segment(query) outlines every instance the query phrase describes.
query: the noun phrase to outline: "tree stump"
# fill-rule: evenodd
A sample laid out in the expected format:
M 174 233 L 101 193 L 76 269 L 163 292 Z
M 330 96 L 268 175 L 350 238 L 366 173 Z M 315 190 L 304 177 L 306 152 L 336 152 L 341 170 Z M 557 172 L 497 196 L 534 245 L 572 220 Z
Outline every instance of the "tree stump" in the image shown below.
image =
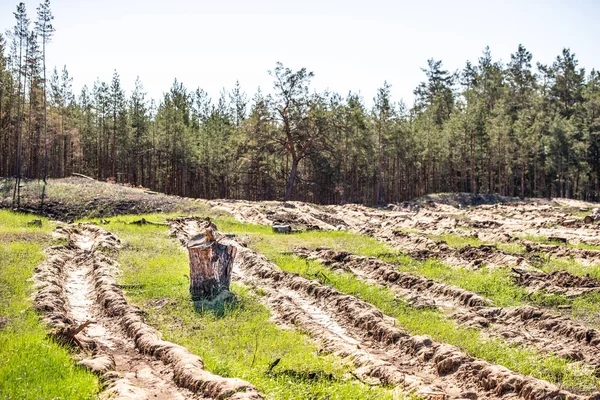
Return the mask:
M 233 246 L 222 244 L 214 237 L 212 229 L 208 228 L 204 234 L 197 235 L 190 240 L 188 244 L 189 259 L 190 265 L 190 294 L 194 302 L 200 302 L 202 306 L 210 306 L 212 301 L 223 301 L 233 297 L 229 289 L 234 258 L 236 254 L 236 248 Z

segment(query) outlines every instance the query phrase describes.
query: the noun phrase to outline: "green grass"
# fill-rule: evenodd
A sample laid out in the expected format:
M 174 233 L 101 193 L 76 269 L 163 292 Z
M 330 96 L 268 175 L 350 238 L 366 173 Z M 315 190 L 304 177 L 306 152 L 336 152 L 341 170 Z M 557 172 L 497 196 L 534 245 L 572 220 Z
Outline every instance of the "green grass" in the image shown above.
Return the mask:
M 8 321 L 4 327 L 0 329 L 0 399 L 81 399 L 94 398 L 99 388 L 98 379 L 86 370 L 74 364 L 67 349 L 59 345 L 47 337 L 47 328 L 32 308 L 31 299 L 32 283 L 28 280 L 32 276 L 34 267 L 44 260 L 43 248 L 51 243 L 50 233 L 54 226 L 43 218 L 43 228 L 28 227 L 27 222 L 34 218 L 29 215 L 19 214 L 0 209 L 0 317 Z
M 539 268 L 548 273 L 561 270 L 564 270 L 578 276 L 589 276 L 593 278 L 600 279 L 600 264 L 597 264 L 589 266 L 585 266 L 571 258 L 544 257 L 543 255 L 539 255 L 538 261 L 534 264 Z
M 114 218 L 108 228 L 127 243 L 117 256 L 124 273 L 120 279 L 121 283 L 142 285 L 139 289 L 126 291 L 131 301 L 144 309 L 148 321 L 162 332 L 163 338 L 185 346 L 202 357 L 208 370 L 224 376 L 241 378 L 251 382 L 270 398 L 281 399 L 295 398 L 328 399 L 381 399 L 402 398 L 399 389 L 368 386 L 353 379 L 349 373 L 353 369 L 348 363 L 334 356 L 319 354 L 319 346 L 303 333 L 293 330 L 282 329 L 273 323 L 269 312 L 262 304 L 258 295 L 239 285 L 231 285 L 238 298 L 238 304 L 228 308 L 222 317 L 210 312 L 199 312 L 194 309 L 189 293 L 189 266 L 186 252 L 175 240 L 168 237 L 166 227 L 127 225 L 121 222 L 134 220 L 140 216 Z M 164 215 L 144 216 L 151 221 L 160 221 L 166 219 Z M 278 358 L 282 359 L 270 374 L 267 370 L 270 364 Z M 249 231 L 256 228 L 249 225 Z
M 138 305 L 146 305 L 150 322 L 157 325 L 168 339 L 184 345 L 204 358 L 210 370 L 228 376 L 237 376 L 252 382 L 265 392 L 276 397 L 331 396 L 353 393 L 351 397 L 370 396 L 375 394 L 359 385 L 360 390 L 347 388 L 358 384 L 343 381 L 343 376 L 349 367 L 332 357 L 317 357 L 314 345 L 305 337 L 295 332 L 282 331 L 268 322 L 269 314 L 251 293 L 239 286 L 233 287 L 242 301 L 222 318 L 195 312 L 189 300 L 187 273 L 189 269 L 185 255 L 174 240 L 164 240 L 165 227 L 124 225 L 114 220 L 108 228 L 129 242 L 119 257 L 124 267 L 123 283 L 143 284 L 140 290 L 129 291 L 129 295 Z M 484 295 L 500 306 L 522 305 L 531 303 L 551 305 L 562 304 L 568 300 L 560 296 L 543 296 L 533 298 L 522 288 L 513 283 L 508 270 L 499 268 L 473 271 L 451 268 L 436 260 L 421 262 L 410 259 L 375 239 L 343 231 L 331 232 L 305 232 L 289 235 L 274 234 L 270 227 L 240 223 L 229 217 L 220 216 L 215 221 L 219 230 L 249 237 L 252 248 L 263 253 L 283 270 L 298 273 L 308 278 L 318 277 L 342 292 L 354 295 L 374 305 L 395 319 L 412 334 L 428 334 L 438 341 L 452 344 L 472 355 L 507 367 L 515 371 L 550 381 L 574 391 L 592 391 L 600 383 L 591 369 L 553 355 L 541 354 L 537 350 L 511 345 L 501 340 L 490 340 L 479 331 L 460 327 L 437 310 L 414 309 L 399 299 L 390 291 L 377 285 L 369 285 L 351 274 L 334 272 L 317 263 L 306 261 L 290 254 L 294 246 L 316 247 L 321 246 L 350 250 L 357 254 L 378 257 L 395 264 L 400 269 L 469 289 Z M 282 385 L 283 376 L 265 375 L 266 366 L 275 359 L 282 357 L 281 369 L 296 371 L 322 371 L 319 377 L 328 376 L 328 385 L 286 378 L 286 384 Z M 249 369 L 256 346 L 256 330 L 263 328 L 254 367 Z M 151 309 L 151 301 L 170 299 L 162 308 Z M 146 218 L 155 221 L 164 220 L 165 216 L 155 215 Z M 121 218 L 122 222 L 140 217 Z M 283 347 L 290 349 L 281 355 Z M 326 387 L 335 387 L 331 392 Z
M 524 254 L 526 251 L 526 246 L 516 242 L 511 242 L 513 243 L 497 243 L 496 246 L 498 249 L 504 251 L 508 253 L 520 255 L 520 254 Z
M 582 211 L 576 210 L 578 211 L 568 211 L 572 216 L 582 220 L 587 216 L 589 216 L 592 214 L 591 211 Z

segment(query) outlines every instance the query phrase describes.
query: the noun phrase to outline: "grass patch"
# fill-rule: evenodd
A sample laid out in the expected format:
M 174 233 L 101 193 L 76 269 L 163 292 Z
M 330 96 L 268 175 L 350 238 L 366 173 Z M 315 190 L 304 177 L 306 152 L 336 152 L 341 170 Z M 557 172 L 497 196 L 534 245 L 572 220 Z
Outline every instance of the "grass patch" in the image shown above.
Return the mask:
M 44 219 L 42 228 L 28 227 L 26 223 L 35 217 L 0 209 L 0 317 L 3 328 L 0 328 L 0 398 L 9 399 L 81 399 L 94 398 L 99 388 L 99 383 L 95 376 L 83 368 L 76 366 L 70 357 L 68 350 L 48 338 L 46 327 L 32 307 L 30 297 L 33 284 L 28 279 L 32 276 L 34 267 L 44 260 L 43 248 L 51 243 L 51 232 L 55 225 Z
M 576 210 L 578 211 L 568 211 L 572 216 L 582 220 L 587 216 L 591 216 L 591 211 L 582 211 Z
M 591 266 L 585 266 L 571 258 L 543 257 L 545 256 L 539 254 L 538 261 L 534 264 L 545 272 L 550 273 L 561 270 L 564 270 L 578 276 L 588 276 L 593 278 L 600 279 L 600 265 L 596 264 Z
M 210 312 L 196 312 L 189 296 L 189 267 L 187 254 L 177 242 L 166 235 L 167 228 L 160 226 L 138 226 L 121 223 L 139 218 L 132 216 L 113 219 L 108 228 L 127 243 L 117 256 L 123 270 L 120 283 L 141 285 L 138 289 L 128 290 L 127 294 L 131 301 L 146 310 L 147 321 L 163 332 L 163 338 L 185 346 L 203 358 L 207 369 L 222 376 L 242 378 L 254 384 L 263 392 L 272 398 L 352 399 L 383 399 L 402 398 L 398 389 L 368 386 L 357 381 L 349 376 L 352 366 L 335 356 L 319 354 L 319 347 L 305 335 L 297 331 L 282 329 L 270 321 L 270 313 L 261 303 L 257 296 L 241 285 L 231 285 L 239 300 L 236 305 L 228 308 L 222 317 Z M 164 220 L 166 215 L 143 216 L 152 221 Z M 282 359 L 270 374 L 268 366 L 277 359 Z M 255 230 L 260 231 L 260 227 L 248 226 L 249 231 Z
M 519 243 L 513 242 L 511 243 L 497 243 L 496 246 L 498 249 L 504 251 L 508 253 L 520 255 L 520 254 L 524 254 L 526 251 L 526 246 L 523 245 Z

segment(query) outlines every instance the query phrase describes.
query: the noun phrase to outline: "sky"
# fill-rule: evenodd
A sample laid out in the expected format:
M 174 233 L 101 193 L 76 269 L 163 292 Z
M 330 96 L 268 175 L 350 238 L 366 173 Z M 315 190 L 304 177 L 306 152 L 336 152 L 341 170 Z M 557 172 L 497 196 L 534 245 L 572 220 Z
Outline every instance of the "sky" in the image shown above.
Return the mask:
M 565 46 L 576 52 L 580 67 L 600 69 L 600 0 L 445 1 L 341 0 L 313 0 L 295 1 L 273 0 L 168 0 L 51 0 L 56 32 L 47 49 L 48 68 L 67 66 L 77 94 L 85 84 L 91 87 L 96 79 L 110 81 L 114 70 L 120 74 L 122 85 L 130 91 L 138 75 L 149 97 L 159 99 L 171 86 L 175 78 L 191 90 L 201 87 L 216 99 L 223 88 L 230 90 L 238 79 L 249 98 L 260 88 L 265 93 L 272 91 L 272 80 L 268 73 L 278 61 L 295 70 L 304 67 L 315 73 L 311 88 L 320 91 L 327 89 L 346 95 L 350 91 L 359 92 L 368 104 L 386 79 L 392 86 L 392 99 L 412 104 L 414 88 L 425 78 L 421 68 L 426 66 L 429 58 L 443 61 L 443 66 L 450 71 L 462 69 L 468 59 L 475 63 L 486 46 L 490 47 L 493 58 L 507 63 L 521 42 L 533 54 L 534 62 L 551 63 Z M 17 1 L 0 0 L 0 31 L 12 28 Z M 35 20 L 38 1 L 25 1 L 30 20 Z

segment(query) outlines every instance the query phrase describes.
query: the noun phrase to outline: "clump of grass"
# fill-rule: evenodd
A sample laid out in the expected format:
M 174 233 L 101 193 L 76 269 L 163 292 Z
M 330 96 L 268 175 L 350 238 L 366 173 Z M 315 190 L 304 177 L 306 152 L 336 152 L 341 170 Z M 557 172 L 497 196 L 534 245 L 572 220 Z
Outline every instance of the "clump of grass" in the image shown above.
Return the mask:
M 600 245 L 590 244 L 581 242 L 576 244 L 570 243 L 566 243 L 556 240 L 551 240 L 548 236 L 540 235 L 526 235 L 518 237 L 519 238 L 537 243 L 544 244 L 559 245 L 571 248 L 589 250 L 600 250 Z
M 600 279 L 600 264 L 589 266 L 585 266 L 578 262 L 572 258 L 560 258 L 540 255 L 536 264 L 537 267 L 548 273 L 561 270 L 567 271 L 578 276 L 589 276 L 593 278 Z
M 35 266 L 44 260 L 43 248 L 51 243 L 50 233 L 55 225 L 42 218 L 42 228 L 28 227 L 27 222 L 35 218 L 29 215 L 0 210 L 0 300 L 0 316 L 3 320 L 4 327 L 0 329 L 0 397 L 10 399 L 83 399 L 94 398 L 99 389 L 98 380 L 93 374 L 76 365 L 70 357 L 68 350 L 48 338 L 46 326 L 32 308 L 31 297 L 32 284 L 29 280 Z
M 188 257 L 183 248 L 166 234 L 167 228 L 160 226 L 138 226 L 119 223 L 140 218 L 135 216 L 114 218 L 108 228 L 119 236 L 126 244 L 117 256 L 123 271 L 121 283 L 142 285 L 137 289 L 128 290 L 127 297 L 146 311 L 147 320 L 163 333 L 163 338 L 185 346 L 203 358 L 207 369 L 222 376 L 242 378 L 254 384 L 263 392 L 273 398 L 381 399 L 404 398 L 397 389 L 369 386 L 348 377 L 352 367 L 346 362 L 332 355 L 320 355 L 318 346 L 300 331 L 282 329 L 272 322 L 270 313 L 262 304 L 260 298 L 241 285 L 231 285 L 238 300 L 234 306 L 229 307 L 223 315 L 195 310 L 189 294 L 189 270 Z M 164 220 L 164 215 L 143 216 L 152 221 Z M 248 226 L 248 232 L 262 232 L 264 227 Z M 276 368 L 268 372 L 269 365 L 277 359 L 281 359 Z
M 512 254 L 524 254 L 526 251 L 526 247 L 519 243 L 515 242 L 509 243 L 511 242 L 507 243 L 497 243 L 496 246 L 498 249 Z
M 576 244 L 570 244 L 569 242 L 568 246 L 574 248 L 588 250 L 600 250 L 600 245 L 590 244 L 581 242 Z

